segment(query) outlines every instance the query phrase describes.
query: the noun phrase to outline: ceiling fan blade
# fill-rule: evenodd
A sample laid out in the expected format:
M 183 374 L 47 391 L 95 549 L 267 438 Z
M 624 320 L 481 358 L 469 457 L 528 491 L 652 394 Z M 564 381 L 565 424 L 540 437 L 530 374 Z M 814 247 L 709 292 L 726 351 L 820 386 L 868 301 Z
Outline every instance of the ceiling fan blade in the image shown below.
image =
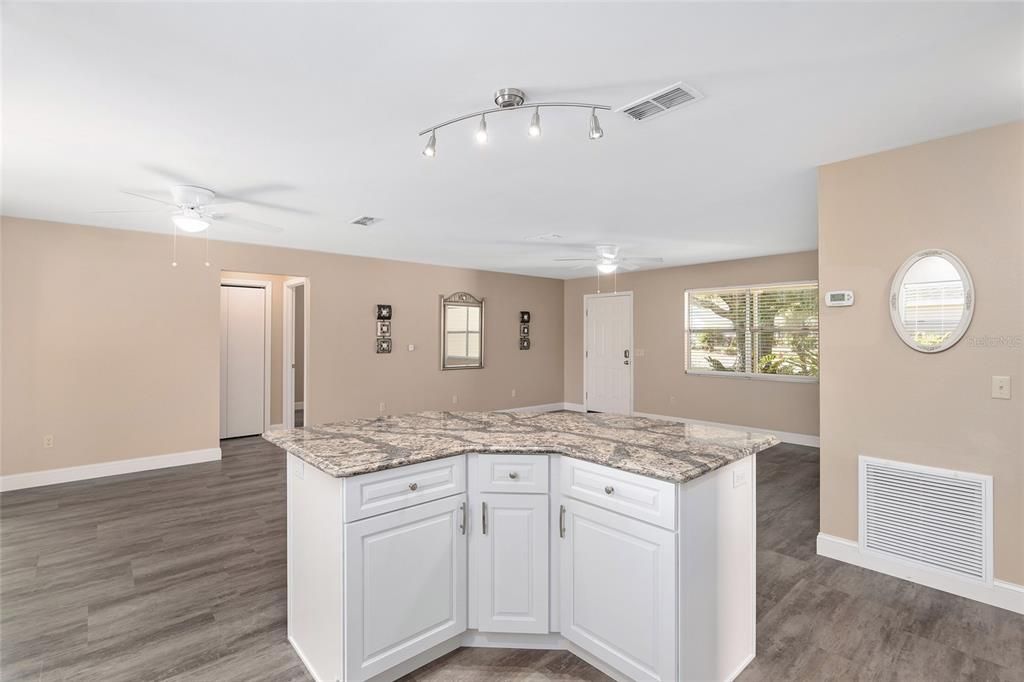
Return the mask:
M 575 262 L 596 263 L 595 259 L 591 258 L 557 258 L 553 261 L 560 262 Z
M 110 210 L 95 210 L 91 213 L 98 214 L 131 213 L 168 213 L 167 209 L 157 209 L 132 209 Z
M 142 194 L 133 192 L 127 191 L 122 190 L 121 193 L 131 196 L 148 200 L 160 203 L 177 208 L 177 205 L 172 202 Z
M 241 196 L 227 195 L 217 194 L 217 198 L 207 206 L 218 206 L 228 204 L 242 203 L 257 207 L 266 208 L 297 214 L 306 215 L 312 215 L 312 212 L 308 210 L 280 204 L 252 199 Z
M 623 258 L 622 261 L 627 261 L 633 263 L 660 263 L 664 262 L 664 259 L 659 257 L 630 257 L 628 258 Z
M 618 267 L 623 270 L 630 271 L 638 270 L 640 266 L 632 263 L 633 262 L 623 262 L 618 262 Z
M 283 232 L 284 228 L 259 221 L 239 217 L 228 214 L 214 214 L 209 217 L 217 222 L 223 222 L 266 232 Z

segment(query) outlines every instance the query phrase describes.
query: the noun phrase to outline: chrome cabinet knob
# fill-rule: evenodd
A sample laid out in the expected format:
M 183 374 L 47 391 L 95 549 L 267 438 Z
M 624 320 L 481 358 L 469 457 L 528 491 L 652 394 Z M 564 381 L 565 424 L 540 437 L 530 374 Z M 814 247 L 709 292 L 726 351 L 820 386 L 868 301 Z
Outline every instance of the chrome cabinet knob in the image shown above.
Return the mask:
M 518 473 L 514 471 L 508 473 L 509 478 L 514 480 L 518 478 Z
M 408 487 L 412 491 L 414 491 L 418 489 L 418 484 L 414 482 L 415 483 L 410 483 Z
M 611 486 L 606 486 L 604 490 L 606 494 L 610 495 L 614 493 L 614 488 Z

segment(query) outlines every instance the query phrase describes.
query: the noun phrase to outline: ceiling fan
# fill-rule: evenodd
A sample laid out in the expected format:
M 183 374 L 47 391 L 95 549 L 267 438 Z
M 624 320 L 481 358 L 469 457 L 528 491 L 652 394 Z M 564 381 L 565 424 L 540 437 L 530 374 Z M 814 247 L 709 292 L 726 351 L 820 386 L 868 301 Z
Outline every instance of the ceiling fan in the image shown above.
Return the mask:
M 628 270 L 637 270 L 641 265 L 662 263 L 663 259 L 659 257 L 619 257 L 619 247 L 615 245 L 596 245 L 595 250 L 597 255 L 587 258 L 563 258 L 553 259 L 557 262 L 575 262 L 580 263 L 576 268 L 584 268 L 594 264 L 600 274 L 612 274 L 619 269 Z
M 208 229 L 213 222 L 223 222 L 270 232 L 281 232 L 282 228 L 262 222 L 244 218 L 233 214 L 219 212 L 221 207 L 234 204 L 251 203 L 243 199 L 226 196 L 218 196 L 213 190 L 191 185 L 175 185 L 170 188 L 170 201 L 149 195 L 127 191 L 121 191 L 126 195 L 144 199 L 164 205 L 164 208 L 144 209 L 122 209 L 94 211 L 94 213 L 153 213 L 166 212 L 176 228 L 189 233 L 199 233 Z

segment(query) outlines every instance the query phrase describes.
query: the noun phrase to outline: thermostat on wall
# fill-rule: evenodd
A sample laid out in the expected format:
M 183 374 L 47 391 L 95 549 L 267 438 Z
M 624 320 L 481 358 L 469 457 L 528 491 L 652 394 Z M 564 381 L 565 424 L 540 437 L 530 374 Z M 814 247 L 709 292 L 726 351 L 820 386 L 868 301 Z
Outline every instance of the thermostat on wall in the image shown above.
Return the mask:
M 844 291 L 831 291 L 826 293 L 825 298 L 826 306 L 833 307 L 850 306 L 854 304 L 854 293 L 849 290 Z

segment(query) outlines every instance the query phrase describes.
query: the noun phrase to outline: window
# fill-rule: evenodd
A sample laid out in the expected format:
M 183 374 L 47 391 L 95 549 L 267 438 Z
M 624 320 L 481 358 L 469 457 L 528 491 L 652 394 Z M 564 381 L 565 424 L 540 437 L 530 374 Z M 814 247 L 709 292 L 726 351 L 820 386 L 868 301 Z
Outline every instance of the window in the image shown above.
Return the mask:
M 812 381 L 818 377 L 818 287 L 816 282 L 802 282 L 744 288 L 729 288 L 686 291 L 685 297 L 685 319 L 686 371 L 694 373 L 741 375 L 751 377 L 777 378 L 781 377 Z
M 462 291 L 442 299 L 442 369 L 482 368 L 482 335 L 483 302 Z

